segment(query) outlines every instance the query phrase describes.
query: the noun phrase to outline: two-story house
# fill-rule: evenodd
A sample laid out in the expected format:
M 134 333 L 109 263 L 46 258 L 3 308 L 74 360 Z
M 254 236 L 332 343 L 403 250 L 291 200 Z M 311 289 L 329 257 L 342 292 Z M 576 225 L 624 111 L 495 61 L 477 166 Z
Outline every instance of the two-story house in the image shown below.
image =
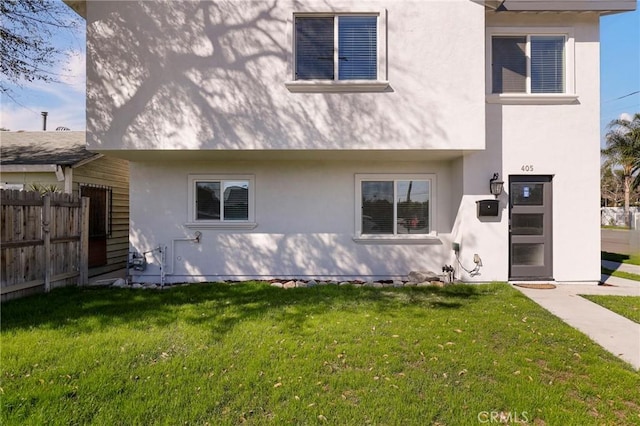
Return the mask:
M 438 271 L 451 264 L 464 281 L 515 280 L 600 281 L 599 186 L 599 18 L 603 14 L 634 10 L 636 0 L 519 0 L 363 1 L 223 0 L 213 1 L 68 2 L 84 9 L 87 22 L 88 148 L 130 160 L 130 241 L 139 263 L 134 280 L 145 282 L 177 282 L 228 279 L 306 278 L 337 279 L 403 279 L 411 269 Z M 503 190 L 490 191 L 490 183 L 503 182 Z

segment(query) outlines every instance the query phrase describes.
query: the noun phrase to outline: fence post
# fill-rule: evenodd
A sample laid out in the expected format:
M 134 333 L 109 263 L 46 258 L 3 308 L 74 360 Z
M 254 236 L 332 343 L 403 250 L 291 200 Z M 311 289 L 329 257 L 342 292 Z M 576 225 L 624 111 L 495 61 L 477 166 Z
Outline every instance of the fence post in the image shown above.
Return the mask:
M 44 288 L 47 293 L 51 290 L 51 277 L 52 273 L 51 268 L 51 237 L 50 233 L 51 213 L 51 196 L 47 194 L 43 196 L 42 222 L 44 245 L 44 267 L 45 271 L 44 282 Z
M 83 286 L 88 284 L 88 262 L 89 240 L 89 207 L 90 199 L 87 197 L 81 197 L 80 232 L 81 237 L 80 244 L 80 273 L 78 285 Z

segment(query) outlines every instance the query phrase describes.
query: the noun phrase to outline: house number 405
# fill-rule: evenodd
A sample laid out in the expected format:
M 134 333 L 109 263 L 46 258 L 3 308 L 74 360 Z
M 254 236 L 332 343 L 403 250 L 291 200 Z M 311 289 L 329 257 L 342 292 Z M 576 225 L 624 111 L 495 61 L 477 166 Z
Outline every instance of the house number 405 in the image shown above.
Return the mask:
M 523 165 L 521 168 L 522 171 L 525 172 L 533 172 L 534 170 L 534 166 L 532 165 Z

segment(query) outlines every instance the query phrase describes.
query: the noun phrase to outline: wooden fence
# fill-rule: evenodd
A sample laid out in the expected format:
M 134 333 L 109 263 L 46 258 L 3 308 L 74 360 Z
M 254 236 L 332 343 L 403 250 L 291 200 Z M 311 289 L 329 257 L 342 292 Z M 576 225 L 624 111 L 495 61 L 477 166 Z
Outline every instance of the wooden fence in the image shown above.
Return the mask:
M 8 300 L 43 291 L 48 292 L 53 288 L 71 285 L 85 285 L 88 280 L 88 217 L 89 203 L 87 198 L 79 199 L 68 194 L 51 193 L 43 196 L 37 192 L 0 190 L 0 215 L 1 219 L 0 240 L 0 293 L 2 301 Z

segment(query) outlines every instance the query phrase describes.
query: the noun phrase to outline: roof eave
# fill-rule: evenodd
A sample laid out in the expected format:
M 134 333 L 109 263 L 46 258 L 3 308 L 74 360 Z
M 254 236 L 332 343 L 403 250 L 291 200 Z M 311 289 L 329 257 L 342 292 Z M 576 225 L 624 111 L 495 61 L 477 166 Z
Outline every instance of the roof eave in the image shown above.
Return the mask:
M 72 9 L 79 15 L 85 19 L 86 19 L 86 1 L 88 0 L 63 0 L 63 1 L 66 5 Z

